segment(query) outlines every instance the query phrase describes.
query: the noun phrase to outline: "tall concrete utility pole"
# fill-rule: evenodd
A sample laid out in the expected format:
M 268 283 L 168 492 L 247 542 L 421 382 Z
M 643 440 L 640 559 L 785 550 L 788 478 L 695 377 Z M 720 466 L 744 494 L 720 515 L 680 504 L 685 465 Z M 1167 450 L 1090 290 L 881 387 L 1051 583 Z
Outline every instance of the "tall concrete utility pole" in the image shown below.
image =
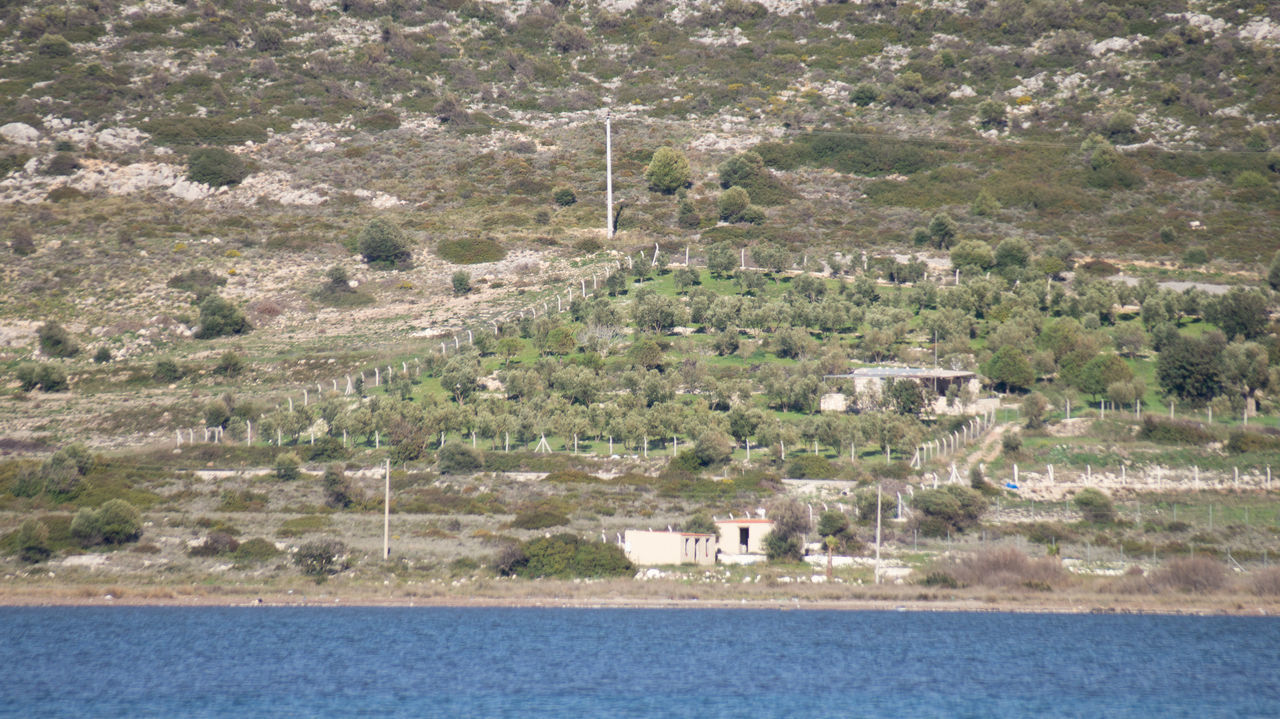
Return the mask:
M 612 168 L 611 137 L 611 111 L 607 109 L 606 112 L 606 190 L 607 212 L 607 237 L 612 239 L 614 235 Z
M 384 560 L 389 559 L 389 502 L 390 498 L 389 477 L 389 466 L 390 462 L 389 458 L 385 460 L 384 487 L 384 537 L 383 556 Z

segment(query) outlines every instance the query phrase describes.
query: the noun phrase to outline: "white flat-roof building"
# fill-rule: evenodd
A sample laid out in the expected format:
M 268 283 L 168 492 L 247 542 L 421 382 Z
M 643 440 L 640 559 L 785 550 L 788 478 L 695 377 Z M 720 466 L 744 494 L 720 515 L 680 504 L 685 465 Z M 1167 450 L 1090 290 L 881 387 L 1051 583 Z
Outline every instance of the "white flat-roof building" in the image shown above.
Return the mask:
M 713 534 L 673 531 L 635 530 L 627 529 L 624 535 L 624 551 L 628 559 L 635 564 L 642 566 L 687 564 L 708 565 L 715 564 L 718 547 L 717 537 Z

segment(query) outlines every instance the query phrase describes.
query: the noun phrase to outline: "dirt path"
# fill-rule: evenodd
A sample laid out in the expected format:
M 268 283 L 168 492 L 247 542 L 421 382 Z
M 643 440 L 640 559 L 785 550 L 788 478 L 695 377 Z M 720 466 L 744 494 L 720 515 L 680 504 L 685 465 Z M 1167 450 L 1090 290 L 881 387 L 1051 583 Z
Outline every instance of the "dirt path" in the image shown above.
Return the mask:
M 972 467 L 979 463 L 991 462 L 998 457 L 1003 449 L 1001 443 L 1004 434 L 1007 430 L 1015 428 L 1016 423 L 1010 422 L 995 426 L 984 438 L 980 445 L 969 452 L 964 458 L 959 468 L 962 480 L 967 478 Z

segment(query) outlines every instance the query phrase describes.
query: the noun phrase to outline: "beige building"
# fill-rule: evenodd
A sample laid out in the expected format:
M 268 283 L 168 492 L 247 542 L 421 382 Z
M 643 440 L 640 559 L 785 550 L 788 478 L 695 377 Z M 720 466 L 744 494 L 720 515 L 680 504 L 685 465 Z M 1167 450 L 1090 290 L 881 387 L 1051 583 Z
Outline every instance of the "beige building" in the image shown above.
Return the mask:
M 773 530 L 774 522 L 770 519 L 745 517 L 740 519 L 716 520 L 720 550 L 725 555 L 764 554 L 764 539 Z
M 946 397 L 948 389 L 953 385 L 975 398 L 981 389 L 981 383 L 973 372 L 932 368 L 886 367 L 860 367 L 851 373 L 825 376 L 828 380 L 852 380 L 858 393 L 867 396 L 878 397 L 883 394 L 885 386 L 890 380 L 914 382 L 932 391 L 934 399 L 928 409 L 936 416 L 966 414 L 982 409 L 973 405 L 948 404 Z M 824 412 L 846 412 L 849 406 L 848 398 L 839 392 L 821 396 L 820 410 Z
M 715 564 L 718 546 L 716 536 L 711 534 L 673 531 L 629 530 L 624 534 L 624 552 L 629 560 L 639 566 L 688 564 L 707 565 Z

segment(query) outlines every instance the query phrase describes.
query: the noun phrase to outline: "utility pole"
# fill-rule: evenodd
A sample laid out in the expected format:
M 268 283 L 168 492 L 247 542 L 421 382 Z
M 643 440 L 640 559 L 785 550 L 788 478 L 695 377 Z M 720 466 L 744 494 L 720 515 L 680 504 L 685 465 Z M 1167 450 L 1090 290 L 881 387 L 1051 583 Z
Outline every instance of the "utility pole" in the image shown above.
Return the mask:
M 389 458 L 386 460 L 384 476 L 385 477 L 384 502 L 384 543 L 383 552 L 384 560 L 389 559 L 389 511 L 390 489 L 389 484 L 390 462 Z
M 611 111 L 606 108 L 606 190 L 607 212 L 607 237 L 612 239 L 614 235 L 612 168 L 611 139 Z
M 881 543 L 881 485 L 877 484 L 877 504 L 876 527 L 875 562 L 875 569 L 874 584 L 881 584 L 881 561 L 880 557 Z

